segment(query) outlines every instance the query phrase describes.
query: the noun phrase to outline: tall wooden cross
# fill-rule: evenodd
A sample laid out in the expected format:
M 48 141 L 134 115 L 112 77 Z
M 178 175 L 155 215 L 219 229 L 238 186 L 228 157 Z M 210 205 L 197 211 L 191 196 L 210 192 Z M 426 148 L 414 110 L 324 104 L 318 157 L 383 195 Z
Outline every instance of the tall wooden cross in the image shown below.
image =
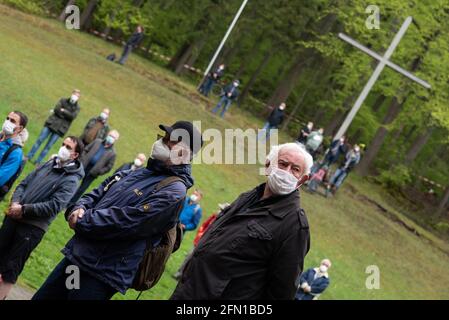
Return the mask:
M 370 91 L 376 81 L 383 70 L 385 66 L 387 66 L 428 89 L 430 89 L 431 85 L 415 76 L 409 72 L 403 69 L 389 60 L 390 57 L 399 43 L 412 21 L 412 17 L 407 17 L 387 50 L 383 56 L 373 51 L 354 40 L 343 33 L 339 33 L 339 38 L 349 43 L 379 61 L 377 66 L 346 118 L 336 135 L 335 134 L 334 140 L 342 137 L 346 132 Z

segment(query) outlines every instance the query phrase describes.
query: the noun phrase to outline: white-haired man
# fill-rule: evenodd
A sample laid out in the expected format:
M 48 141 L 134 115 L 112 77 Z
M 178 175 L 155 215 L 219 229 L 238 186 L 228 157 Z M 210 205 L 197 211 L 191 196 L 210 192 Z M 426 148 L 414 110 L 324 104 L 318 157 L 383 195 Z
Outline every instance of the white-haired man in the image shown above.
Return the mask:
M 187 264 L 176 289 L 171 298 L 175 300 L 232 299 L 240 300 L 249 299 L 294 299 L 296 291 L 295 280 L 302 270 L 303 262 L 310 246 L 309 227 L 304 211 L 300 209 L 299 188 L 308 178 L 313 160 L 304 148 L 295 143 L 287 143 L 273 148 L 267 158 L 266 167 L 267 182 L 243 194 L 220 214 L 201 239 L 196 247 L 192 257 Z
M 315 268 L 310 268 L 299 277 L 298 286 L 298 290 L 295 299 L 298 300 L 316 300 L 323 291 L 329 286 L 330 282 L 329 278 L 328 271 L 331 266 L 331 261 L 328 259 L 323 259 L 319 267 Z

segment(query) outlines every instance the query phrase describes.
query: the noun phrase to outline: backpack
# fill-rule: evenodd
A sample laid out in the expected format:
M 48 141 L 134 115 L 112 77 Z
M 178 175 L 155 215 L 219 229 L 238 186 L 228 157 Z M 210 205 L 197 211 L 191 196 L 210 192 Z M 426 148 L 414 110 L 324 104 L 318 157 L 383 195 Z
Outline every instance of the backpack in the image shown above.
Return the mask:
M 132 288 L 138 291 L 145 291 L 155 286 L 160 279 L 165 269 L 165 266 L 171 254 L 178 250 L 180 246 L 182 238 L 182 231 L 180 223 L 178 221 L 174 226 L 164 233 L 159 244 L 155 246 L 150 242 L 148 244 L 138 270 L 133 281 Z M 179 177 L 173 176 L 165 179 L 158 183 L 153 192 L 156 192 L 164 187 L 169 185 L 174 182 L 178 181 L 182 181 Z M 185 199 L 179 202 L 179 206 L 176 214 L 178 219 Z
M 114 53 L 111 54 L 106 57 L 107 60 L 111 61 L 115 61 L 116 57 L 116 54 Z
M 24 167 L 24 162 L 21 162 L 21 164 L 19 168 L 12 176 L 4 185 L 0 186 L 0 201 L 2 201 L 6 195 L 11 189 L 14 183 L 20 175 Z M 8 158 L 11 153 L 15 150 L 20 148 L 22 148 L 18 145 L 13 144 L 5 153 L 0 161 L 0 165 L 4 163 Z

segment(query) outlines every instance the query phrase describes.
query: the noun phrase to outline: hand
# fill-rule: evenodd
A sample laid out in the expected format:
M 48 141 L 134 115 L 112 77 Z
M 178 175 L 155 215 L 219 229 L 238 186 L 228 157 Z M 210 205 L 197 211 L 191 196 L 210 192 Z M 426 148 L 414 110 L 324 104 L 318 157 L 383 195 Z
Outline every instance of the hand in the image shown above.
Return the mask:
M 22 205 L 18 203 L 12 203 L 10 207 L 8 212 L 8 216 L 14 219 L 21 219 L 22 217 Z
M 61 112 L 64 112 L 66 110 L 63 108 L 61 108 Z
M 300 287 L 303 289 L 307 287 L 308 285 L 308 283 L 307 282 L 303 282 Z
M 304 288 L 304 292 L 309 293 L 311 292 L 311 288 L 309 285 Z
M 183 224 L 180 224 L 181 229 L 184 231 L 186 228 L 187 227 Z
M 81 208 L 76 210 L 71 213 L 68 219 L 69 226 L 71 229 L 75 229 L 75 228 L 77 221 L 83 217 L 85 213 L 85 210 Z

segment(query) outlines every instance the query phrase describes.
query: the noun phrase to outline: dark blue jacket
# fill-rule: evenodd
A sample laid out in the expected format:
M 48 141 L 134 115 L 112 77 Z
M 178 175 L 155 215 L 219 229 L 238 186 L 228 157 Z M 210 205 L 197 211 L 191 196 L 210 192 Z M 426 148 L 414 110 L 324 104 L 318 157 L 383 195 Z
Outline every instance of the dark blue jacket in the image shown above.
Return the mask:
M 57 167 L 57 160 L 54 158 L 32 172 L 18 185 L 12 196 L 12 202 L 17 202 L 23 205 L 24 210 L 23 217 L 20 221 L 37 227 L 46 231 L 51 223 L 56 217 L 58 213 L 66 208 L 66 206 L 78 188 L 80 182 L 84 176 L 83 166 L 78 160 L 74 161 L 63 167 Z
M 224 88 L 224 95 L 232 100 L 234 100 L 239 96 L 239 92 L 237 88 L 232 83 L 230 84 Z M 231 97 L 228 97 L 229 92 L 230 93 L 232 93 Z
M 188 189 L 194 184 L 191 175 L 191 165 L 183 165 L 167 167 L 157 160 L 150 160 L 147 167 L 134 171 L 122 171 L 105 180 L 98 188 L 83 196 L 77 204 L 68 209 L 66 214 L 83 207 L 86 211 L 84 215 L 77 223 L 75 229 L 75 235 L 67 244 L 62 252 L 70 261 L 94 277 L 123 293 L 131 286 L 148 243 L 157 243 L 165 232 L 175 224 L 178 218 L 176 215 L 178 208 L 182 205 Z M 184 182 L 175 182 L 155 193 L 153 191 L 157 184 L 164 179 L 175 175 L 180 177 Z M 110 183 L 117 177 L 121 178 L 115 184 Z
M 327 272 L 325 275 L 318 277 L 314 280 L 314 277 L 317 271 L 316 269 L 310 268 L 305 272 L 300 275 L 299 282 L 298 286 L 299 286 L 295 299 L 298 300 L 312 300 L 316 297 L 317 298 L 329 285 L 330 281 Z M 311 287 L 311 293 L 305 293 L 300 287 L 306 281 Z

